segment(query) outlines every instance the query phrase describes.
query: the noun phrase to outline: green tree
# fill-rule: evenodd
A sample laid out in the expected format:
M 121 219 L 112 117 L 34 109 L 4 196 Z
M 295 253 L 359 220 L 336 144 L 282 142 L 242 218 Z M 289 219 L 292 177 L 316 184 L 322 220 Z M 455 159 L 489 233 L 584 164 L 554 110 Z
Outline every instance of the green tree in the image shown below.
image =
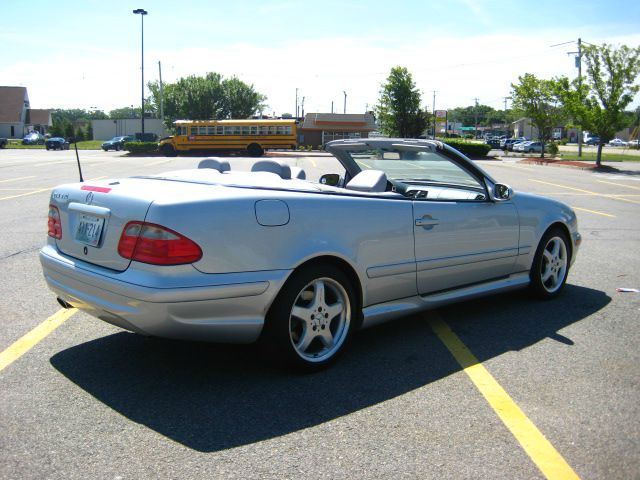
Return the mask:
M 140 118 L 141 111 L 140 107 L 136 108 L 132 107 L 123 107 L 114 109 L 109 112 L 109 119 L 123 119 Z
M 241 119 L 250 117 L 256 114 L 257 111 L 264 108 L 265 96 L 255 91 L 252 85 L 250 86 L 235 77 L 222 80 L 222 86 L 226 109 L 230 118 Z
M 557 89 L 557 83 L 553 80 L 549 80 L 539 79 L 532 74 L 527 73 L 519 78 L 519 84 L 512 84 L 512 90 L 513 107 L 518 110 L 521 110 L 526 117 L 530 118 L 532 123 L 538 129 L 538 137 L 542 145 L 541 158 L 544 158 L 544 149 L 545 143 L 551 139 L 554 128 L 563 123 L 566 115 L 561 107 L 560 101 L 556 93 Z
M 255 114 L 263 105 L 266 97 L 254 90 L 253 86 L 248 85 L 235 77 L 224 79 L 219 73 L 209 72 L 203 77 L 193 75 L 181 78 L 177 82 L 163 84 L 164 109 L 165 123 L 169 128 L 174 120 L 179 118 L 186 119 L 199 120 L 233 118 L 246 118 Z M 151 92 L 150 102 L 155 110 L 159 112 L 160 102 L 160 90 L 158 82 L 150 82 L 148 86 Z
M 427 126 L 427 117 L 425 111 L 420 108 L 421 96 L 412 79 L 411 75 L 406 68 L 397 66 L 392 69 L 385 83 L 381 87 L 378 103 L 375 107 L 375 112 L 380 123 L 381 129 L 387 136 L 406 138 L 418 137 L 423 134 Z
M 586 67 L 586 76 L 571 82 L 565 77 L 557 78 L 557 93 L 567 111 L 581 128 L 600 137 L 597 153 L 596 165 L 601 166 L 602 146 L 614 137 L 616 132 L 629 125 L 630 117 L 625 113 L 625 109 L 633 100 L 635 95 L 640 89 L 640 85 L 635 83 L 640 72 L 640 47 L 634 48 L 623 46 L 616 49 L 610 45 L 605 44 L 601 46 L 589 45 L 585 47 L 584 52 Z
M 85 134 L 82 128 L 80 127 L 78 127 L 76 131 L 76 137 L 77 141 L 81 141 L 85 140 Z
M 67 139 L 74 137 L 74 130 L 73 125 L 70 121 L 66 120 L 64 122 L 64 137 Z
M 89 122 L 89 123 L 87 126 L 85 137 L 86 140 L 93 140 L 93 127 L 91 122 Z

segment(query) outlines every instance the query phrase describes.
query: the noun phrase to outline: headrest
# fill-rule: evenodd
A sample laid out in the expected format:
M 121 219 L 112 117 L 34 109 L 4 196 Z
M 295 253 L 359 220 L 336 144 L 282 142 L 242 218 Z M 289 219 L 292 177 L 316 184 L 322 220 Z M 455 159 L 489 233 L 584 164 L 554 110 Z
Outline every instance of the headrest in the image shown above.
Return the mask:
M 228 161 L 215 158 L 207 158 L 202 160 L 201 160 L 197 167 L 200 169 L 207 168 L 217 170 L 221 173 L 230 170 L 230 165 Z
M 251 169 L 252 172 L 268 172 L 273 173 L 279 176 L 283 179 L 291 179 L 291 170 L 289 166 L 285 163 L 274 160 L 260 160 L 253 165 Z
M 347 189 L 364 192 L 382 192 L 386 191 L 387 185 L 387 178 L 384 172 L 376 170 L 363 170 L 354 177 L 349 182 L 346 186 Z

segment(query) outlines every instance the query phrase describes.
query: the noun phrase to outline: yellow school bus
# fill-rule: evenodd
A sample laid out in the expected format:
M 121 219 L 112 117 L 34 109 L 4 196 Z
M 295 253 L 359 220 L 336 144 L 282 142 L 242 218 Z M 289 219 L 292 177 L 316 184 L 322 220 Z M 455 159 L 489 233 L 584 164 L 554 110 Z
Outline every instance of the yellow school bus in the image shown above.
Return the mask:
M 246 151 L 249 155 L 257 157 L 263 155 L 266 149 L 282 149 L 297 148 L 297 129 L 295 120 L 277 120 L 249 119 L 244 120 L 178 120 L 174 122 L 175 128 L 175 135 L 162 139 L 159 143 L 159 149 L 166 156 L 174 156 L 181 152 L 214 150 L 233 151 Z

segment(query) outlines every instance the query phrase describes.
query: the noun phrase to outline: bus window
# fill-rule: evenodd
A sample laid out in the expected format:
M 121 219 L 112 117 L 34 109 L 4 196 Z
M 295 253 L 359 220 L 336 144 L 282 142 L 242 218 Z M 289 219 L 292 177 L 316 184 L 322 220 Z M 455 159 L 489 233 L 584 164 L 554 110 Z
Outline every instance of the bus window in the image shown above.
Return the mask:
M 279 135 L 283 135 L 284 133 L 284 127 L 282 126 L 278 126 L 276 127 L 277 131 L 278 136 Z
M 232 131 L 233 127 L 229 126 L 224 126 L 224 135 L 232 135 Z
M 242 126 L 242 135 L 248 135 L 250 134 L 250 130 L 249 126 Z
M 215 127 L 211 126 L 207 127 L 207 135 L 215 135 Z
M 224 133 L 224 127 L 222 126 L 216 126 L 216 134 L 219 135 L 223 135 Z
M 257 135 L 258 131 L 258 127 L 256 126 L 251 126 L 250 129 L 250 134 L 253 135 Z
M 233 135 L 239 135 L 241 134 L 241 130 L 240 126 L 234 126 L 233 129 Z
M 291 135 L 292 133 L 292 127 L 290 126 L 286 126 L 284 127 L 285 129 L 285 134 L 287 135 Z

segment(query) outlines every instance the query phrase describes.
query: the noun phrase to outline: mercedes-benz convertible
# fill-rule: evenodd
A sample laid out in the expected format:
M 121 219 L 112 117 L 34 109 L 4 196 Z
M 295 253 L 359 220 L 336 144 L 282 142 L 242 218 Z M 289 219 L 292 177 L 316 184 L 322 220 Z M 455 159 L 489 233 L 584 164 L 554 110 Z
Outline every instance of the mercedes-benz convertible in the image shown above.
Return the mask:
M 227 159 L 213 158 L 202 160 L 197 168 L 151 175 L 58 186 L 52 191 L 48 217 L 48 241 L 39 253 L 46 281 L 64 307 L 75 307 L 112 324 L 139 334 L 189 340 L 241 343 L 260 341 L 272 355 L 301 370 L 318 370 L 334 361 L 358 329 L 441 305 L 518 288 L 527 288 L 544 299 L 560 294 L 581 241 L 575 213 L 565 203 L 516 191 L 497 181 L 458 151 L 438 141 L 398 139 L 356 139 L 331 141 L 325 148 L 340 162 L 319 156 L 312 162 L 320 169 L 325 162 L 329 170 L 308 179 L 306 171 L 282 159 L 260 159 L 247 171 L 234 170 Z

